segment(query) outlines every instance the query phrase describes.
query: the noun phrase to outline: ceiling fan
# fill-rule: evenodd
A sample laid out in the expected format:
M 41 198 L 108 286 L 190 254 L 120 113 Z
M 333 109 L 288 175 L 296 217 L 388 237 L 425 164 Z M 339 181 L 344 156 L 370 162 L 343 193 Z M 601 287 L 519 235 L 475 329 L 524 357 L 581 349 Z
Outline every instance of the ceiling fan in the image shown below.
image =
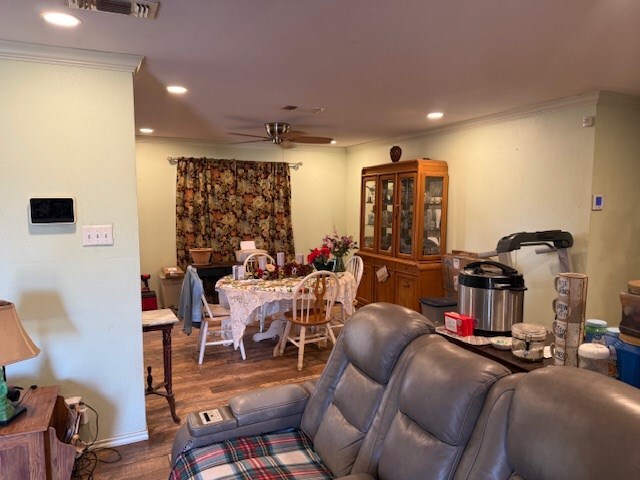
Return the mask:
M 270 122 L 265 124 L 266 136 L 254 135 L 230 132 L 230 134 L 235 135 L 256 138 L 258 140 L 249 140 L 236 143 L 242 143 L 263 142 L 267 141 L 275 144 L 285 146 L 288 142 L 312 144 L 329 144 L 334 140 L 329 137 L 311 136 L 301 131 L 295 131 L 290 129 L 290 124 L 282 122 Z

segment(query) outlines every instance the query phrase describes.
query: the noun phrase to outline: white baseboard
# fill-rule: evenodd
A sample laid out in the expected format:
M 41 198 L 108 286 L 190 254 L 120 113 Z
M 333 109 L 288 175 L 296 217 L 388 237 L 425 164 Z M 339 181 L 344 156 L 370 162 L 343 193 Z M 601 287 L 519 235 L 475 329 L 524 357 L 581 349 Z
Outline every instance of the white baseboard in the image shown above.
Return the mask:
M 100 448 L 114 447 L 148 440 L 149 438 L 148 430 L 145 430 L 125 435 L 110 438 L 97 441 L 92 445 L 91 449 Z

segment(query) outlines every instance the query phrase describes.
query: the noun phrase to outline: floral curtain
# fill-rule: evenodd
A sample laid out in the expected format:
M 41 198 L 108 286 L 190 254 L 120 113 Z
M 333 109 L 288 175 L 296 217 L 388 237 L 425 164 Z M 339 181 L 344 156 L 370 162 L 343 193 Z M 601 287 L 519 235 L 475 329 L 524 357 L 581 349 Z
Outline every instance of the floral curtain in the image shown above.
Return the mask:
M 291 189 L 288 163 L 281 162 L 258 162 L 200 158 L 179 158 L 177 164 L 176 193 L 176 233 L 177 264 L 184 268 L 190 263 L 189 248 L 212 247 L 212 262 L 233 261 L 241 240 L 255 240 L 257 248 L 265 249 L 274 256 L 277 251 L 294 255 L 294 249 L 290 202 Z

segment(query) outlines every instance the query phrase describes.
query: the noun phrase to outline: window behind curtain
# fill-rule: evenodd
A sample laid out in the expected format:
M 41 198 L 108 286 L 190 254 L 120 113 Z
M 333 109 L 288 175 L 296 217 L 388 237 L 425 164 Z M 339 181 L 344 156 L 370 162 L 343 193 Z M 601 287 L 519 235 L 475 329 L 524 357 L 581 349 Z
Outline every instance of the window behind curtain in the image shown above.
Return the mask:
M 294 249 L 290 202 L 291 189 L 288 163 L 281 162 L 259 162 L 198 158 L 179 158 L 177 165 L 176 190 L 176 234 L 177 264 L 184 268 L 190 263 L 189 248 L 209 247 L 213 249 L 211 262 L 234 261 L 241 240 L 255 240 L 257 248 L 266 250 L 273 255 L 277 252 L 285 252 L 293 257 Z

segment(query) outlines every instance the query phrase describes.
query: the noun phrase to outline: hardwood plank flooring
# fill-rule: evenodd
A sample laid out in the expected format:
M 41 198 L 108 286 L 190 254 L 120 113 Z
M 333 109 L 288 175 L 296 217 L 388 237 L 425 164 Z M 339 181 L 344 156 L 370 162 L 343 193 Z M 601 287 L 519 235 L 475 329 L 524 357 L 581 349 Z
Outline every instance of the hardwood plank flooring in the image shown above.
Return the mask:
M 314 345 L 306 346 L 303 371 L 297 371 L 297 350 L 292 344 L 288 345 L 283 356 L 274 358 L 272 354 L 276 339 L 253 342 L 252 335 L 258 331 L 257 327 L 249 326 L 244 337 L 247 359 L 242 361 L 239 350 L 221 346 L 206 347 L 203 365 L 198 365 L 196 348 L 197 330 L 190 336 L 184 335 L 179 323 L 172 332 L 173 388 L 176 400 L 176 411 L 182 423 L 186 422 L 188 413 L 226 404 L 229 398 L 237 393 L 261 387 L 289 383 L 298 383 L 319 377 L 331 352 L 330 348 L 319 349 Z M 173 440 L 179 425 L 173 423 L 166 398 L 150 394 L 146 399 L 146 415 L 149 441 L 116 447 L 122 458 L 114 463 L 98 462 L 92 476 L 96 480 L 109 479 L 126 480 L 167 479 L 170 469 L 170 453 Z M 146 387 L 146 366 L 151 365 L 155 383 L 162 379 L 162 341 L 160 332 L 146 332 L 144 336 L 144 359 L 145 371 L 140 373 L 140 389 Z M 113 451 L 96 449 L 97 458 L 106 461 L 113 460 L 115 456 Z

